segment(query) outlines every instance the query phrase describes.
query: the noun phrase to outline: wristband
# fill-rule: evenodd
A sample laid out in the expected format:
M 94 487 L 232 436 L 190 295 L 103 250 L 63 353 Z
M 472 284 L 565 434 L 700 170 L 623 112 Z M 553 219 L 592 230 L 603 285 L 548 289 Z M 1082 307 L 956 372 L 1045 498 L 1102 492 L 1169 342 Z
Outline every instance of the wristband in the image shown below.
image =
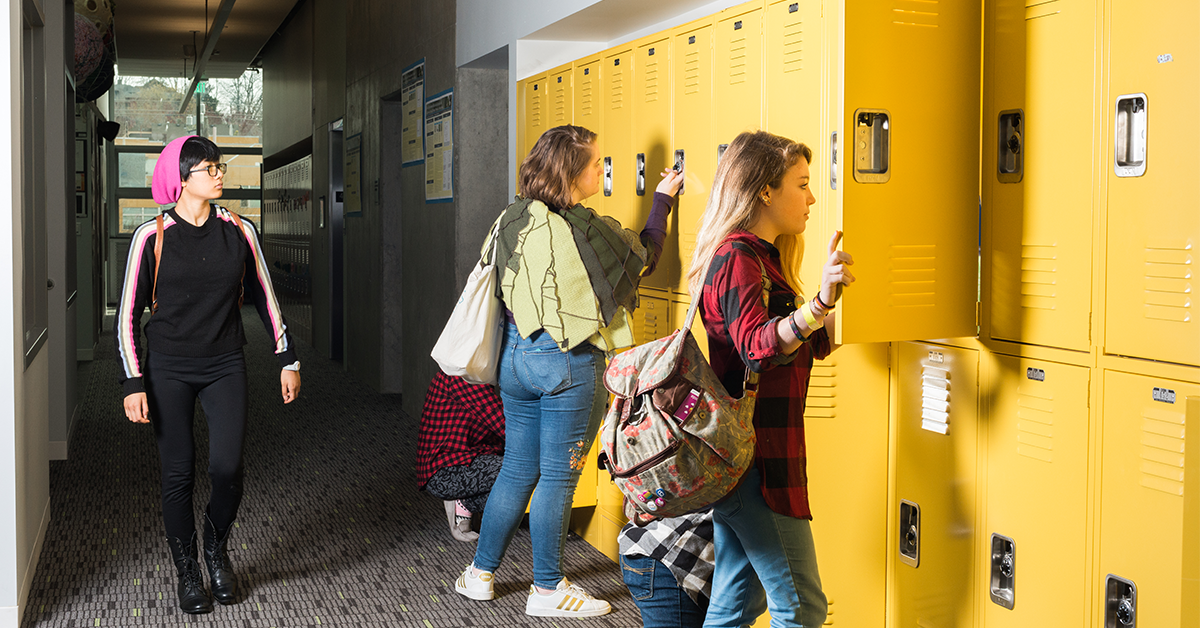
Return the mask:
M 790 329 L 801 343 L 802 343 L 808 340 L 803 334 L 798 325 L 793 315 L 789 314 L 787 318 Z
M 807 324 L 811 331 L 815 331 L 823 326 L 823 320 L 819 322 L 811 310 L 811 306 L 807 301 L 801 306 L 798 309 L 803 316 Z
M 834 309 L 834 305 L 826 305 L 820 297 L 820 292 L 818 291 L 815 296 L 815 299 L 818 305 L 827 311 L 831 311 Z

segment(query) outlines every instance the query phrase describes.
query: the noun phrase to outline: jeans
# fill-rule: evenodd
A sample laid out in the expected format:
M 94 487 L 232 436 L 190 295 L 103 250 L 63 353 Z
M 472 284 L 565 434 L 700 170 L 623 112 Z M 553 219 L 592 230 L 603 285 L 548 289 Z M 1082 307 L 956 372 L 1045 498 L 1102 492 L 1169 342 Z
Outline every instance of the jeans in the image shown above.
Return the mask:
M 824 624 L 827 613 L 827 600 L 821 589 L 810 522 L 776 513 L 769 509 L 760 492 L 761 474 L 752 466 L 737 489 L 714 506 L 714 536 L 716 563 L 712 588 L 713 595 L 704 624 L 705 628 L 748 626 L 766 610 L 770 611 L 772 627 L 818 627 Z
M 698 605 L 678 583 L 672 572 L 656 559 L 645 556 L 630 556 L 620 555 L 620 561 L 624 581 L 640 611 L 644 628 L 700 628 L 704 621 L 707 601 L 701 596 L 702 604 Z
M 506 441 L 503 465 L 486 504 L 474 564 L 479 570 L 496 571 L 521 521 L 528 503 L 535 585 L 553 590 L 562 578 L 562 554 L 575 489 L 604 412 L 608 394 L 600 381 L 606 366 L 603 351 L 585 342 L 565 354 L 543 329 L 522 340 L 514 323 L 509 322 L 502 345 L 498 379 L 506 422 Z

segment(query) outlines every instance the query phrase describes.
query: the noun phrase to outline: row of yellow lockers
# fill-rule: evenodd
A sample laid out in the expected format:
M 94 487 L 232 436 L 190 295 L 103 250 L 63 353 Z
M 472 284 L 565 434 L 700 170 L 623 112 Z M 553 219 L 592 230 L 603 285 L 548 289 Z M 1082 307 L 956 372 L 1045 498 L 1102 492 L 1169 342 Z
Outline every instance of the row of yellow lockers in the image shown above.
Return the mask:
M 645 220 L 660 171 L 681 159 L 688 175 L 658 272 L 645 280 L 648 287 L 684 294 L 686 269 L 720 151 L 739 131 L 762 128 L 808 143 L 814 150 L 813 173 L 818 203 L 810 220 L 804 278 L 816 280 L 828 235 L 836 228 L 845 230 L 844 248 L 856 255 L 859 282 L 847 296 L 840 332 L 848 343 L 976 335 L 977 266 L 982 263 L 982 338 L 1200 366 L 1200 324 L 1194 307 L 1195 251 L 1200 238 L 1200 188 L 1191 183 L 1187 143 L 1170 140 L 1200 136 L 1200 36 L 1200 8 L 1191 0 L 1053 0 L 947 4 L 899 0 L 764 2 L 759 0 L 576 61 L 519 83 L 519 159 L 546 128 L 570 122 L 598 131 L 606 170 L 604 191 L 588 204 L 635 229 Z M 979 71 L 980 19 L 985 29 L 982 78 Z

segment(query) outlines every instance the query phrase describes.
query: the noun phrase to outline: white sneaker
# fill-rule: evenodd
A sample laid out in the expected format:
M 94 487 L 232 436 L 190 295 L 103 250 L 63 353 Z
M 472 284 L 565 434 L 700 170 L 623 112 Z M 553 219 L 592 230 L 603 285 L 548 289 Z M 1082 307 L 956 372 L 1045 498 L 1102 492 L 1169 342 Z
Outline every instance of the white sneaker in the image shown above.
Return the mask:
M 468 565 L 455 584 L 455 591 L 464 596 L 476 600 L 490 600 L 494 599 L 493 582 L 493 576 L 492 572 L 481 571 L 478 576 L 472 575 L 473 563 Z
M 539 593 L 535 586 L 531 586 L 526 605 L 526 614 L 532 616 L 581 617 L 597 616 L 609 613 L 611 609 L 610 605 L 602 600 L 597 600 L 577 585 L 572 584 L 564 577 L 557 586 L 555 592 L 545 595 Z

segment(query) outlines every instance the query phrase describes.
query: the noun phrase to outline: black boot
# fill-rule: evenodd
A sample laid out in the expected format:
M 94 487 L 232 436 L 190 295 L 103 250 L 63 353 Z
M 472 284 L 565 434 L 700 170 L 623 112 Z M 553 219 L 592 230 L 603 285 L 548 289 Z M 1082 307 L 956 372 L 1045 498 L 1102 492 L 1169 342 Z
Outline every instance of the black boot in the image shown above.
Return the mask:
M 212 611 L 212 605 L 207 592 L 204 587 L 203 577 L 196 559 L 197 555 L 195 540 L 194 532 L 187 541 L 174 537 L 167 537 L 168 542 L 174 563 L 177 569 L 178 579 L 177 593 L 180 609 L 186 613 L 193 614 L 208 613 Z
M 223 533 L 217 530 L 206 512 L 205 516 L 204 539 L 204 548 L 205 562 L 210 578 L 213 596 L 218 602 L 224 605 L 236 603 L 237 583 L 237 578 L 234 572 L 226 551 L 226 544 L 233 527 L 231 524 Z

